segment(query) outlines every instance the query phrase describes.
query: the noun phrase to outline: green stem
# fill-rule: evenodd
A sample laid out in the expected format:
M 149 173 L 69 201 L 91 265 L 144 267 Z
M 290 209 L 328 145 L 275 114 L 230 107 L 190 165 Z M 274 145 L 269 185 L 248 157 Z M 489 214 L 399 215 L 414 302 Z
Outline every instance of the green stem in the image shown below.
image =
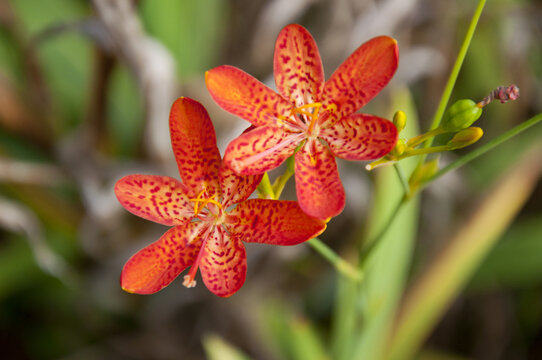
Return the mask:
M 259 193 L 260 193 L 260 197 L 266 198 L 269 199 L 277 199 L 274 192 L 267 172 L 265 172 L 260 183 L 257 188 Z
M 396 171 L 398 177 L 403 187 L 404 192 L 404 196 L 408 198 L 410 197 L 410 186 L 407 178 L 402 169 L 402 168 L 399 163 L 396 163 L 393 165 Z
M 484 154 L 504 142 L 542 121 L 542 113 L 537 115 L 511 129 L 501 135 L 451 163 L 437 172 L 426 181 L 422 186 L 424 186 L 445 174 L 462 166 Z
M 360 282 L 362 280 L 363 276 L 362 272 L 358 270 L 348 262 L 342 258 L 324 243 L 317 238 L 313 238 L 308 241 L 308 244 L 317 252 L 329 262 L 333 265 L 338 272 L 350 279 L 356 282 Z
M 463 63 L 478 23 L 481 14 L 487 0 L 480 0 L 473 16 L 461 47 L 447 82 L 439 104 L 432 121 L 430 129 L 437 129 L 439 126 L 456 82 L 458 75 Z M 433 138 L 429 138 L 424 142 L 423 147 L 430 147 L 432 144 Z M 425 156 L 421 156 L 419 160 L 420 166 L 425 160 Z
M 399 160 L 409 157 L 419 155 L 424 155 L 432 153 L 447 151 L 451 150 L 451 148 L 445 145 L 440 145 L 442 146 L 438 146 L 426 148 L 412 149 L 414 150 L 405 151 L 402 155 L 398 157 L 398 161 Z
M 308 241 L 309 245 L 315 250 L 324 258 L 333 265 L 338 272 L 354 282 L 360 282 L 363 276 L 355 267 L 345 260 L 320 240 L 317 238 L 313 238 Z M 274 186 L 272 186 L 267 173 L 265 173 L 258 187 L 259 193 L 263 195 L 267 198 L 278 200 L 284 186 L 290 177 L 294 174 L 290 169 L 287 169 L 275 182 Z
M 425 133 L 416 136 L 408 140 L 406 144 L 409 147 L 415 147 L 421 143 L 427 140 L 443 133 L 444 133 L 444 131 L 441 127 L 437 127 L 437 128 L 431 130 Z
M 291 176 L 295 174 L 288 169 L 286 169 L 286 171 L 280 176 L 276 179 L 274 184 L 273 185 L 273 189 L 275 196 L 276 199 L 279 199 L 282 192 L 286 184 L 291 177 Z
M 369 256 L 373 251 L 384 236 L 393 223 L 404 204 L 408 203 L 408 199 L 405 195 L 398 203 L 386 221 L 384 225 L 378 233 L 374 238 L 368 240 L 362 248 L 361 248 L 359 260 L 359 268 L 364 270 L 365 263 Z

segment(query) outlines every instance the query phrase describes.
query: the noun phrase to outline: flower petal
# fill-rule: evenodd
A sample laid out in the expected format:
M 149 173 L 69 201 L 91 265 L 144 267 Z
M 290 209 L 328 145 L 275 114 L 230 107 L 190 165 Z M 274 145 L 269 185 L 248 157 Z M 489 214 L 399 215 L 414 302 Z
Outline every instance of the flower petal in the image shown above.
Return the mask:
M 239 117 L 248 121 L 256 126 L 275 124 L 279 117 L 287 118 L 291 114 L 292 104 L 283 98 L 277 93 L 247 73 L 233 66 L 224 65 L 215 68 L 206 72 L 206 84 L 209 92 L 217 104 L 227 111 Z
M 337 215 L 342 212 L 345 204 L 345 193 L 340 179 L 335 160 L 330 150 L 318 141 L 313 141 L 312 143 L 308 143 L 295 154 L 295 174 L 297 198 L 300 206 L 304 212 L 311 216 L 321 219 L 328 219 Z
M 228 221 L 227 225 L 230 232 L 237 234 L 243 241 L 269 244 L 276 245 L 295 245 L 317 236 L 325 230 L 326 225 L 323 221 L 307 215 L 302 211 L 297 202 L 293 201 L 283 201 L 263 199 L 250 199 L 238 204 L 228 215 Z
M 224 157 L 224 160 L 231 169 L 240 174 L 246 175 L 251 174 L 260 174 L 277 167 L 292 154 L 299 143 L 305 138 L 305 134 L 286 131 L 276 126 L 261 126 L 241 135 L 235 139 L 227 146 Z
M 261 181 L 263 174 L 255 175 L 239 175 L 236 173 L 224 163 L 223 164 L 220 170 L 220 182 L 222 191 L 223 199 L 222 203 L 225 208 L 232 204 L 238 203 L 248 198 L 255 190 Z
M 200 270 L 202 278 L 207 288 L 216 295 L 222 297 L 228 297 L 232 295 L 240 289 L 244 283 L 246 276 L 246 253 L 245 248 L 241 241 L 234 237 L 230 237 L 221 226 L 217 226 L 210 236 L 205 245 L 200 263 Z
M 330 128 L 320 130 L 320 136 L 327 142 L 335 156 L 350 160 L 370 160 L 379 158 L 390 152 L 396 144 L 398 133 L 396 127 L 391 121 L 375 116 L 364 114 L 353 114 L 336 123 Z
M 192 222 L 185 225 L 175 227 L 166 232 L 159 240 L 144 248 L 131 257 L 125 265 L 121 275 L 121 285 L 124 290 L 131 293 L 144 294 L 151 294 L 160 290 L 168 285 L 185 269 L 193 263 L 201 247 L 201 233 L 205 224 L 201 222 Z
M 186 187 L 179 181 L 173 178 L 165 176 L 141 175 L 130 175 L 122 178 L 115 184 L 115 193 L 119 201 L 124 208 L 134 214 L 145 219 L 169 226 L 182 224 L 190 220 L 194 215 L 193 205 L 189 200 Z
M 207 189 L 207 195 L 219 194 L 220 189 L 218 179 L 218 173 L 221 162 L 220 154 L 216 144 L 216 137 L 213 125 L 205 108 L 198 102 L 188 98 L 178 98 L 172 106 L 170 116 L 170 129 L 172 146 L 183 183 L 190 189 L 192 196 L 197 196 L 201 190 Z
M 368 102 L 386 86 L 396 71 L 398 64 L 398 50 L 396 40 L 386 35 L 374 38 L 363 44 L 349 56 L 346 60 L 332 75 L 324 85 L 322 100 L 324 107 L 334 104 L 338 107 L 332 118 L 339 119 L 355 112 Z
M 274 59 L 274 70 L 276 86 L 280 94 L 284 97 L 291 100 L 297 107 L 318 101 L 324 84 L 324 73 L 318 49 L 313 38 L 307 30 L 300 25 L 292 24 L 282 29 L 277 38 L 275 46 Z

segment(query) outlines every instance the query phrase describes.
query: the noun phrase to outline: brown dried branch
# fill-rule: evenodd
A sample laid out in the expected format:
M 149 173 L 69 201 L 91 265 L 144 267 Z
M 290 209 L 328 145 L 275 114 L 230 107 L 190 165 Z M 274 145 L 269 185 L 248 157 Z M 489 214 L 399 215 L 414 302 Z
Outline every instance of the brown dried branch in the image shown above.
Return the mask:
M 175 79 L 175 68 L 174 61 L 171 55 L 163 45 L 145 34 L 134 7 L 134 2 L 130 0 L 93 0 L 92 3 L 95 8 L 99 18 L 110 35 L 117 53 L 130 69 L 136 78 L 141 90 L 147 113 L 145 146 L 148 154 L 153 160 L 165 163 L 171 155 L 168 131 L 169 108 L 174 99 Z

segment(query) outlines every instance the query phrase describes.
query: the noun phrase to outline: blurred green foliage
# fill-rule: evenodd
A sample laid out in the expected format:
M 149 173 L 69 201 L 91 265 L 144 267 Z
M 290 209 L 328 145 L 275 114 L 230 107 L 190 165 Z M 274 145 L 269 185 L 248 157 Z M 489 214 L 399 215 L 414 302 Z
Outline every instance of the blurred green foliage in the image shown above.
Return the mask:
M 67 277 L 51 275 L 36 259 L 35 245 L 24 228 L 0 222 L 0 342 L 6 359 L 163 359 L 172 358 L 201 359 L 205 351 L 212 360 L 227 350 L 233 359 L 255 358 L 276 359 L 315 359 L 348 358 L 364 342 L 346 338 L 350 333 L 362 329 L 380 337 L 400 294 L 393 294 L 393 304 L 380 323 L 378 318 L 357 325 L 348 311 L 358 312 L 370 298 L 363 290 L 338 284 L 327 265 L 312 252 L 298 254 L 304 269 L 281 268 L 291 283 L 277 285 L 277 270 L 265 273 L 266 261 L 249 264 L 255 291 L 220 303 L 200 289 L 182 290 L 177 282 L 156 297 L 139 297 L 123 293 L 117 284 L 122 264 L 143 239 L 152 239 L 165 230 L 104 208 L 108 200 L 114 200 L 111 187 L 127 166 L 138 164 L 138 172 L 156 167 L 141 147 L 145 139 L 146 107 L 137 79 L 120 57 L 107 51 L 90 29 L 96 14 L 89 1 L 78 0 L 16 0 L 3 2 L 0 8 L 0 162 L 51 165 L 62 179 L 52 184 L 42 174 L 12 178 L 8 173 L 0 173 L 0 199 L 15 202 L 37 219 L 46 247 L 59 259 L 68 263 Z M 484 127 L 483 143 L 542 110 L 539 93 L 542 75 L 542 44 L 533 24 L 540 7 L 532 1 L 491 1 L 476 33 L 452 99 L 471 98 L 476 102 L 497 86 L 515 82 L 522 90 L 521 99 L 508 105 L 490 104 L 476 125 Z M 263 3 L 237 0 L 136 0 L 138 12 L 145 31 L 166 46 L 175 60 L 177 81 L 182 90 L 175 95 L 201 94 L 204 70 L 224 61 L 226 50 L 233 43 L 242 43 L 259 29 L 257 20 L 240 34 L 234 32 L 233 19 L 259 18 L 261 11 L 270 11 Z M 471 280 L 464 298 L 470 299 L 481 293 L 511 293 L 510 307 L 516 309 L 522 327 L 531 337 L 523 344 L 514 334 L 507 338 L 510 349 L 526 354 L 541 335 L 542 255 L 542 193 L 538 190 Z M 464 220 L 476 197 L 513 165 L 525 150 L 542 138 L 542 128 L 538 126 L 483 156 L 458 172 L 459 182 L 436 184 L 436 189 L 447 196 L 426 195 L 435 208 L 422 211 L 415 258 L 422 262 L 432 248 Z M 377 255 L 380 274 L 367 286 L 390 295 L 393 280 L 399 288 L 408 278 L 394 278 L 393 270 L 409 267 L 403 257 L 410 252 L 411 236 L 402 228 L 389 232 L 388 246 L 396 250 L 396 258 Z M 423 116 L 436 108 L 435 97 L 442 87 L 420 78 L 413 85 L 418 109 L 410 109 L 401 91 L 391 92 L 391 101 L 371 104 L 371 111 L 382 113 L 408 109 L 411 127 L 419 109 L 421 125 L 429 123 Z M 465 15 L 472 11 L 472 1 L 459 1 L 459 13 L 445 11 L 450 2 L 440 1 L 422 14 L 447 16 L 453 29 L 444 50 L 452 62 L 465 31 Z M 399 41 L 401 51 L 408 52 L 410 35 L 413 44 L 426 42 L 425 34 L 444 29 L 442 20 L 422 17 L 403 28 L 409 35 Z M 511 27 L 507 14 L 523 20 L 531 37 L 524 54 L 512 56 L 506 48 L 505 36 Z M 343 243 L 350 233 L 342 224 L 339 232 L 323 234 L 326 241 L 339 252 L 350 253 L 353 245 Z M 91 153 L 74 154 L 79 166 L 65 159 L 78 148 L 69 142 L 81 143 L 95 130 L 96 143 L 91 145 Z M 304 17 L 328 19 L 327 1 L 305 7 Z M 247 343 L 254 321 L 262 330 L 262 348 Z M 368 217 L 349 218 L 344 214 L 344 223 L 355 228 L 373 221 Z M 337 303 L 311 311 L 299 298 L 310 297 L 310 304 L 328 304 L 333 297 Z M 90 198 L 105 198 L 103 211 L 88 203 Z M 416 211 L 407 208 L 408 226 L 415 228 Z M 322 56 L 328 56 L 328 45 L 347 41 L 341 37 L 322 46 Z M 466 344 L 452 344 L 446 353 L 460 352 Z M 94 100 L 105 99 L 103 111 L 93 108 Z M 98 66 L 100 59 L 109 62 L 109 75 Z M 324 34 L 333 26 L 322 23 L 317 33 Z M 427 358 L 453 358 L 433 351 Z M 354 294 L 361 294 L 361 303 L 347 300 Z M 436 82 L 443 83 L 448 69 L 443 70 Z M 96 92 L 96 82 L 105 79 L 105 86 Z M 432 218 L 431 213 L 450 217 L 445 220 Z M 446 156 L 453 157 L 468 152 L 468 148 Z M 446 336 L 442 329 L 436 329 L 434 337 Z M 0 220 L 9 219 L 11 214 L 0 212 Z M 251 312 L 258 312 L 261 316 L 250 318 Z M 203 338 L 210 332 L 219 336 Z M 372 302 L 382 305 L 381 297 Z M 297 14 L 292 21 L 305 18 Z M 354 169 L 362 177 L 361 168 Z

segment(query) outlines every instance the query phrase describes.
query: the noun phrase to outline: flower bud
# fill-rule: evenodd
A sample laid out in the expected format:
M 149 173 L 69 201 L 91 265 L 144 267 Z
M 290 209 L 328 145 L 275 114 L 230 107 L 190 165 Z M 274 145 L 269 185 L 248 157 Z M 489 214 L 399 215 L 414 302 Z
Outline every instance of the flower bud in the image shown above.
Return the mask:
M 406 126 L 406 122 L 407 118 L 405 113 L 402 111 L 398 111 L 394 114 L 393 121 L 393 122 L 396 127 L 398 132 L 401 132 L 404 128 Z
M 409 179 L 409 184 L 411 192 L 414 193 L 419 187 L 433 176 L 438 170 L 438 157 L 431 160 L 416 168 L 411 175 Z
M 407 147 L 404 140 L 402 139 L 398 139 L 395 146 L 392 151 L 391 154 L 391 155 L 395 156 L 399 156 L 403 154 Z
M 483 134 L 483 130 L 478 127 L 470 127 L 460 131 L 448 142 L 446 146 L 451 150 L 462 148 L 470 145 L 474 143 L 480 139 Z
M 481 116 L 482 112 L 482 108 L 477 106 L 475 102 L 469 99 L 461 99 L 450 106 L 444 115 L 443 121 L 440 127 L 446 132 L 456 132 L 469 127 L 469 126 Z

